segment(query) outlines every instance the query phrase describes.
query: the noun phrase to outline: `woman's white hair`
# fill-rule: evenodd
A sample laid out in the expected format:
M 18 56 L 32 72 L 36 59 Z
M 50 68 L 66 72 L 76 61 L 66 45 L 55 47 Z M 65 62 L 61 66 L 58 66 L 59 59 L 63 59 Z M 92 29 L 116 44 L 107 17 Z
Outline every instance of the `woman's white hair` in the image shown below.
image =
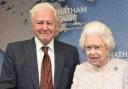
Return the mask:
M 60 23 L 57 17 L 57 12 L 55 8 L 54 8 L 52 4 L 45 2 L 42 3 L 39 3 L 32 7 L 32 9 L 30 9 L 31 22 L 32 21 L 33 23 L 33 18 L 36 12 L 41 8 L 48 8 L 52 10 L 55 17 L 56 23 L 56 27 L 57 25 L 56 29 L 59 33 Z M 47 11 L 46 12 L 47 14 Z M 57 34 L 58 34 L 58 33 L 57 32 Z
M 106 43 L 107 47 L 109 47 L 111 50 L 115 48 L 115 42 L 110 28 L 101 22 L 97 21 L 93 21 L 89 23 L 84 25 L 83 30 L 83 32 L 81 34 L 80 41 L 79 39 L 80 45 L 83 49 L 84 48 L 86 43 L 86 38 L 89 36 L 93 35 L 94 36 L 98 36 L 102 38 L 105 43 Z

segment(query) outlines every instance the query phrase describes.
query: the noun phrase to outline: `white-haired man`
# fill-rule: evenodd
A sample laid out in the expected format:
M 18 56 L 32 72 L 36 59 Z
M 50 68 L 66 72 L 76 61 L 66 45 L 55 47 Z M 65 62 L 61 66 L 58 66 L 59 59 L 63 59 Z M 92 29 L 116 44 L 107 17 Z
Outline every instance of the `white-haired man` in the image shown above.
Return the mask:
M 12 43 L 7 46 L 5 59 L 6 59 L 3 64 L 0 80 L 0 89 L 70 89 L 72 82 L 73 74 L 76 66 L 79 62 L 78 52 L 76 47 L 70 45 L 56 40 L 55 37 L 58 33 L 58 23 L 57 18 L 56 11 L 52 5 L 48 3 L 40 3 L 36 5 L 30 10 L 32 25 L 32 26 L 35 36 L 34 38 L 30 40 Z

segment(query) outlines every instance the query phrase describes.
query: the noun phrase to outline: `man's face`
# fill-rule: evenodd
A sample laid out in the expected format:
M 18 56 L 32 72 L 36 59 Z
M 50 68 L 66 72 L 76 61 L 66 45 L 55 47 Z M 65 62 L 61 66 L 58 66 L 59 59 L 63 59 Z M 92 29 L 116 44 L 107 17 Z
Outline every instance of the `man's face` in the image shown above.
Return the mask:
M 100 37 L 96 36 L 91 36 L 87 37 L 85 46 L 85 50 L 88 62 L 93 65 L 96 66 L 101 67 L 107 63 L 108 61 L 108 60 L 107 56 L 109 51 L 105 43 Z
M 40 8 L 42 9 L 38 9 L 37 13 L 36 11 L 35 14 L 32 19 L 33 21 L 32 22 L 32 26 L 35 34 L 40 41 L 45 45 L 46 45 L 55 37 L 56 33 L 56 20 L 54 14 L 52 10 L 48 8 Z

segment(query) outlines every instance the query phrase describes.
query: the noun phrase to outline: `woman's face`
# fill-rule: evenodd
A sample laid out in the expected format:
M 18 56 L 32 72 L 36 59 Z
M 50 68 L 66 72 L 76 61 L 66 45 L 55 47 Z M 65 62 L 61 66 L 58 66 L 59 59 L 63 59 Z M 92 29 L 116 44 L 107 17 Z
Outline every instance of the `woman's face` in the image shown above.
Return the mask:
M 86 41 L 85 47 L 85 51 L 87 59 L 89 63 L 95 66 L 100 67 L 104 66 L 108 61 L 108 56 L 107 58 L 109 51 L 109 50 L 107 46 L 101 37 L 97 36 L 88 36 L 85 41 Z

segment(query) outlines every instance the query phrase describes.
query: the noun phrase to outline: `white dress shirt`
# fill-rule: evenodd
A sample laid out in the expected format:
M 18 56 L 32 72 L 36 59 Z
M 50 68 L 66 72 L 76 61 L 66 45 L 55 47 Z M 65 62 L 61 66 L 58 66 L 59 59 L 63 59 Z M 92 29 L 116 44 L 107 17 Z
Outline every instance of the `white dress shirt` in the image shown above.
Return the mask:
M 118 59 L 113 59 L 109 61 L 104 67 L 100 68 L 92 66 L 89 62 L 86 62 L 77 66 L 75 71 L 73 80 L 73 84 L 71 89 L 128 89 L 128 62 L 121 59 L 120 60 Z
M 35 38 L 36 50 L 37 56 L 38 70 L 39 78 L 39 82 L 40 84 L 41 76 L 41 69 L 42 61 L 44 56 L 44 52 L 42 50 L 43 45 L 44 46 L 36 36 Z M 52 74 L 53 86 L 54 84 L 54 74 L 55 64 L 54 60 L 55 62 L 54 49 L 54 39 L 46 46 L 49 47 L 48 52 L 51 62 L 52 68 Z

